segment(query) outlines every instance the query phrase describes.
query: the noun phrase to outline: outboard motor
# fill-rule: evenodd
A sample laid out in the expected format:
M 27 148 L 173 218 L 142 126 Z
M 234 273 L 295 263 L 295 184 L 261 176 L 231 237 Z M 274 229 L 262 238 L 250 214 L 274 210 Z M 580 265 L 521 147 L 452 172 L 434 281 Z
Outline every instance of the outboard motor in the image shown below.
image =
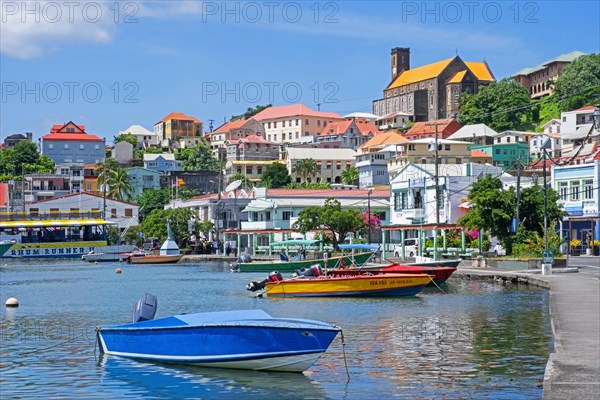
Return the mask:
M 157 298 L 154 294 L 144 293 L 138 301 L 134 307 L 133 312 L 133 322 L 135 323 L 154 319 L 156 313 L 157 307 Z
M 238 260 L 238 262 L 243 263 L 247 263 L 252 262 L 252 260 L 251 256 L 247 253 L 242 253 L 244 254 L 241 254 Z
M 239 262 L 236 261 L 236 262 L 231 263 L 230 266 L 230 270 L 235 272 L 239 270 Z
M 294 277 L 318 277 L 324 274 L 323 273 L 323 272 L 320 265 L 318 263 L 307 268 L 303 268 L 295 272 Z
M 272 271 L 267 279 L 264 280 L 259 282 L 257 281 L 251 281 L 247 286 L 247 290 L 255 292 L 256 291 L 263 290 L 268 282 L 275 282 L 282 281 L 283 277 L 281 273 L 277 271 Z

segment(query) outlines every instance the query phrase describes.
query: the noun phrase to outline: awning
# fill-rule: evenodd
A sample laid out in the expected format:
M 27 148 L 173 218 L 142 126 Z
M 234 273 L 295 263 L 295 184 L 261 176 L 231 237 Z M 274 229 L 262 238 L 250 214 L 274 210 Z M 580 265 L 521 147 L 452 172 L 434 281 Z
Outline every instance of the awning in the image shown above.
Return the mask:
M 341 166 L 342 162 L 343 161 L 336 161 L 336 165 Z
M 327 165 L 332 165 L 332 161 L 327 161 Z
M 252 201 L 241 211 L 244 212 L 259 212 L 274 209 L 277 207 L 274 202 L 264 199 L 257 199 Z
M 111 223 L 101 219 L 93 219 L 89 220 L 85 219 L 86 220 L 44 220 L 4 221 L 0 222 L 0 228 L 43 227 L 76 227 L 83 226 L 106 225 Z
M 467 201 L 468 202 L 464 202 L 458 205 L 459 208 L 466 209 L 470 209 L 475 205 L 471 202 Z

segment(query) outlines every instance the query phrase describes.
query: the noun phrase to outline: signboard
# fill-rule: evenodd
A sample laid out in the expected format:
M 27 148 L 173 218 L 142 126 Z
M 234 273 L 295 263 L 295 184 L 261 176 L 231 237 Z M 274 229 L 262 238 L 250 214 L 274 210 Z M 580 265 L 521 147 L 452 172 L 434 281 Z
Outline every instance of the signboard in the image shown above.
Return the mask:
M 542 252 L 542 264 L 554 264 L 554 256 L 552 251 L 551 250 L 547 250 Z

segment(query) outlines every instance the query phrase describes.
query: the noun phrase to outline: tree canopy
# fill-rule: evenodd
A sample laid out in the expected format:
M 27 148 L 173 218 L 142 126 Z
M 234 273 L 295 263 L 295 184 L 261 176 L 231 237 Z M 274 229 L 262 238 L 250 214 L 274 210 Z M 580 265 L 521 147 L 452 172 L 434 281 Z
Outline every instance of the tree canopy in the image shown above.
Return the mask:
M 137 139 L 134 135 L 130 134 L 122 134 L 120 135 L 115 137 L 114 140 L 114 144 L 116 144 L 123 141 L 127 142 L 133 145 L 135 150 L 137 146 Z
M 0 150 L 0 181 L 6 181 L 17 178 L 23 173 L 42 173 L 53 172 L 55 169 L 55 163 L 49 157 L 40 155 L 35 144 L 28 141 L 21 141 L 12 148 Z
M 556 92 L 558 99 L 560 111 L 568 111 L 588 105 L 595 105 L 599 102 L 600 94 L 600 54 L 581 55 L 564 68 L 556 83 Z
M 289 184 L 291 180 L 286 167 L 283 163 L 276 162 L 270 165 L 265 171 L 262 176 L 261 183 L 265 186 L 269 188 L 280 188 L 285 186 Z
M 201 140 L 196 147 L 189 149 L 184 149 L 175 154 L 175 159 L 183 161 L 183 171 L 198 171 L 202 170 L 219 171 L 221 170 L 221 164 L 218 159 L 214 157 L 211 149 L 204 138 L 201 138 Z
M 457 223 L 472 229 L 478 228 L 489 232 L 500 240 L 505 248 L 510 251 L 517 238 L 511 230 L 511 222 L 516 213 L 516 199 L 515 188 L 504 189 L 501 180 L 488 174 L 485 178 L 481 179 L 474 183 L 469 193 L 468 197 L 474 204 L 470 211 L 459 219 Z M 543 186 L 536 185 L 532 187 L 521 190 L 519 207 L 520 223 L 520 230 L 535 233 L 539 236 L 543 236 L 544 232 L 543 215 Z M 562 206 L 558 203 L 558 192 L 548 187 L 547 192 L 547 208 L 548 226 L 551 227 L 565 216 Z
M 319 165 L 317 163 L 314 159 L 311 158 L 307 159 L 302 159 L 297 161 L 292 168 L 294 173 L 300 177 L 302 183 L 306 183 L 310 177 L 312 182 L 315 176 L 319 173 L 320 169 Z
M 171 196 L 170 188 L 160 188 L 162 189 L 147 190 L 143 191 L 141 195 L 137 197 L 135 201 L 140 207 L 139 214 L 139 218 L 141 222 L 153 211 L 157 209 L 163 209 L 165 205 L 169 203 Z
M 356 166 L 352 166 L 342 171 L 341 176 L 342 179 L 345 184 L 351 185 L 355 185 L 359 183 L 359 170 Z
M 498 82 L 494 82 L 487 86 L 480 87 L 478 92 L 474 94 L 463 93 L 460 98 L 460 124 L 464 125 L 484 123 L 498 132 L 511 129 L 514 130 L 526 130 L 532 128 L 533 124 L 531 102 L 529 94 L 525 88 L 511 79 L 506 78 Z
M 233 116 L 231 117 L 231 121 L 232 120 L 243 117 L 248 118 L 257 114 L 267 108 L 268 108 L 272 106 L 272 104 L 268 104 L 266 105 L 257 105 L 256 107 L 252 108 L 253 107 L 248 107 L 246 111 L 243 115 Z
M 328 198 L 323 207 L 315 206 L 310 206 L 301 211 L 298 216 L 298 220 L 294 223 L 293 228 L 303 233 L 312 230 L 325 230 L 330 232 L 334 248 L 337 248 L 338 243 L 344 240 L 347 234 L 351 232 L 363 231 L 365 227 L 365 220 L 357 210 L 349 209 L 342 209 L 340 202 L 333 198 Z
M 177 208 L 175 209 L 155 209 L 145 218 L 141 224 L 141 229 L 147 237 L 157 237 L 161 242 L 167 239 L 167 220 L 171 221 L 170 223 L 173 235 L 173 238 L 180 248 L 186 248 L 190 246 L 190 237 L 193 232 L 189 232 L 188 221 L 194 218 L 193 210 L 186 208 Z

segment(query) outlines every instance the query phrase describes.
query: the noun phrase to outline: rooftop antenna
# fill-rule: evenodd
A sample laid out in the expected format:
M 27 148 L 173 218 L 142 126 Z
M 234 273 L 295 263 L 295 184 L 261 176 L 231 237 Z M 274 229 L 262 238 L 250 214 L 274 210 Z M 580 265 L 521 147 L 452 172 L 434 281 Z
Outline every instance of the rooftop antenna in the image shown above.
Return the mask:
M 214 119 L 210 119 L 208 120 L 209 122 L 209 128 L 210 132 L 213 132 L 213 124 L 215 120 Z
M 319 103 L 317 104 L 318 110 L 319 112 L 320 110 L 321 103 Z

